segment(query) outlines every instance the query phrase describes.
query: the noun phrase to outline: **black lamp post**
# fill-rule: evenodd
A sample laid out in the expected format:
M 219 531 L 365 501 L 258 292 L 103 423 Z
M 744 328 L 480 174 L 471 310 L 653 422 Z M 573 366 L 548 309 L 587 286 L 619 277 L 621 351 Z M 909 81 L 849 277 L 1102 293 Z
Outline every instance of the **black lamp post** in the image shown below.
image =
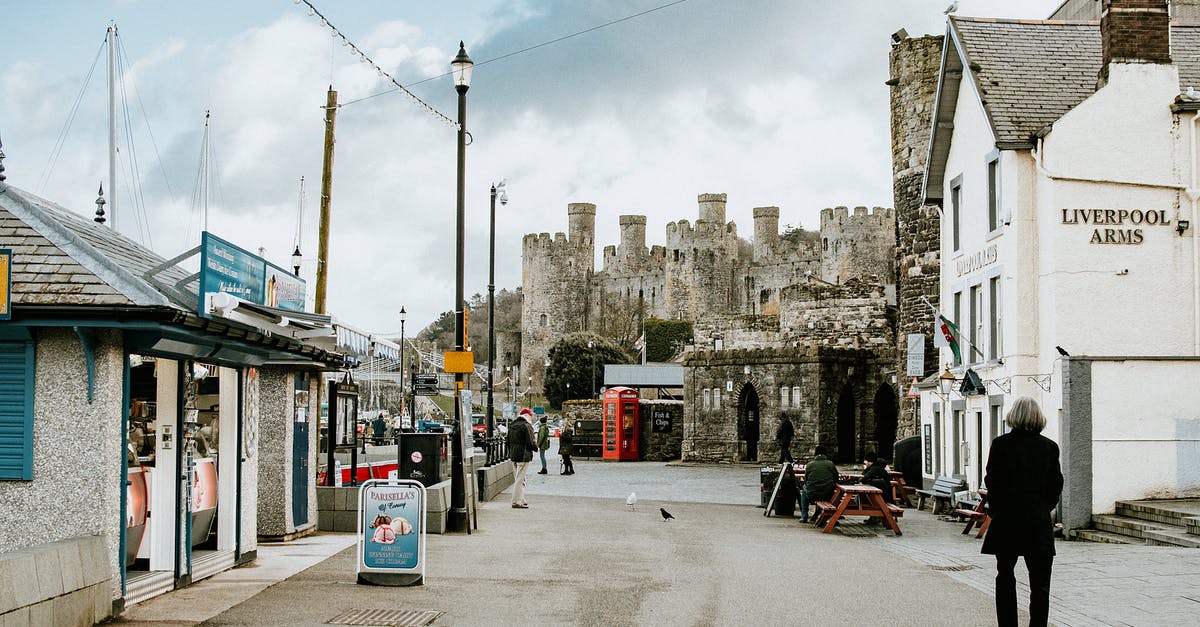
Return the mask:
M 501 205 L 506 205 L 508 200 L 504 180 L 491 186 L 490 194 L 489 266 L 488 303 L 488 348 L 487 385 L 488 389 L 486 431 L 486 438 L 491 439 L 494 433 L 494 416 L 493 375 L 495 346 L 494 325 L 494 273 L 495 207 L 498 194 Z
M 407 398 L 405 395 L 405 386 L 406 370 L 404 358 L 405 325 L 406 317 L 406 311 L 403 304 L 399 314 L 401 325 L 401 337 L 399 357 L 401 380 L 401 399 L 402 403 L 401 424 L 403 424 L 403 418 L 407 411 Z
M 456 239 L 455 332 L 456 351 L 462 352 L 465 346 L 464 309 L 464 242 L 465 198 L 466 94 L 469 89 L 473 63 L 466 52 L 464 44 L 460 40 L 460 50 L 451 65 L 455 89 L 458 95 Z M 448 528 L 453 531 L 469 530 L 465 488 L 465 448 L 461 396 L 464 380 L 463 372 L 455 373 L 455 425 L 452 431 L 452 465 L 451 506 L 447 522 Z
M 590 391 L 593 398 L 596 396 L 595 367 L 595 361 L 596 357 L 595 350 L 595 341 L 589 341 L 588 344 L 589 351 L 591 355 L 591 370 Z
M 291 259 L 294 270 L 294 275 L 299 277 L 300 268 L 302 260 L 302 255 L 298 244 L 297 244 L 292 255 Z

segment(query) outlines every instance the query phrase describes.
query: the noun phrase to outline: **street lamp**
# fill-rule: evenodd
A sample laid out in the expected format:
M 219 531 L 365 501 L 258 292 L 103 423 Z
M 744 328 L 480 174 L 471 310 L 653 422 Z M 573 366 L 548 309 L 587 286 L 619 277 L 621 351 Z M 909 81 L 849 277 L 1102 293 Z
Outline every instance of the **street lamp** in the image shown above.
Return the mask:
M 596 357 L 594 348 L 595 346 L 595 341 L 588 341 L 588 347 L 591 354 L 591 374 L 590 387 L 591 395 L 594 399 L 596 395 L 595 372 L 595 361 Z
M 464 44 L 460 40 L 460 50 L 451 63 L 453 79 L 458 98 L 456 233 L 455 337 L 456 351 L 462 352 L 465 346 L 464 309 L 464 245 L 465 197 L 466 94 L 469 89 L 473 63 L 466 52 Z M 461 402 L 461 390 L 463 386 L 463 372 L 455 373 L 454 409 L 455 425 L 453 430 L 452 459 L 451 509 L 446 526 L 453 531 L 469 530 L 466 504 L 463 429 L 463 420 Z
M 939 376 L 939 389 L 944 403 L 947 402 L 955 382 L 957 381 L 955 375 L 950 371 L 948 363 L 944 368 L 943 372 Z
M 299 244 L 297 244 L 292 255 L 291 259 L 294 270 L 294 275 L 299 277 L 300 268 L 302 260 L 302 255 L 300 249 Z
M 405 379 L 406 371 L 404 357 L 405 326 L 406 316 L 406 311 L 404 306 L 402 305 L 399 315 L 401 326 L 401 338 L 399 356 L 401 379 L 401 410 L 401 426 L 403 423 L 403 418 L 407 411 L 407 399 L 405 395 Z
M 486 437 L 489 439 L 493 437 L 494 424 L 493 375 L 495 346 L 494 323 L 494 273 L 495 207 L 498 191 L 501 204 L 506 205 L 508 200 L 504 180 L 491 186 L 490 194 L 489 266 L 488 303 L 488 397 L 487 404 Z

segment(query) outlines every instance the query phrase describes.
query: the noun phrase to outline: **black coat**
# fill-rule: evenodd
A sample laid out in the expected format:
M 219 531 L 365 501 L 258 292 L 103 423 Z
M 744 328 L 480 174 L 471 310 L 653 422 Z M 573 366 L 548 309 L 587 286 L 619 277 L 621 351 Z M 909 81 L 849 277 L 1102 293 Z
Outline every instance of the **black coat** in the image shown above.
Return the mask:
M 523 416 L 520 416 L 510 424 L 508 433 L 506 437 L 506 443 L 510 458 L 514 463 L 529 462 L 533 459 L 533 452 L 537 450 L 534 438 L 534 432 L 532 426 Z
M 571 456 L 573 453 L 573 432 L 569 430 L 563 430 L 560 435 L 559 442 L 560 446 L 559 450 L 559 454 L 565 456 Z
M 986 471 L 987 503 L 992 520 L 982 547 L 982 553 L 1002 555 L 1032 555 L 1051 556 L 1055 554 L 1051 510 L 1057 506 L 1063 483 L 1059 462 L 1059 448 L 1053 441 L 1037 433 L 1018 429 L 998 437 L 992 441 Z

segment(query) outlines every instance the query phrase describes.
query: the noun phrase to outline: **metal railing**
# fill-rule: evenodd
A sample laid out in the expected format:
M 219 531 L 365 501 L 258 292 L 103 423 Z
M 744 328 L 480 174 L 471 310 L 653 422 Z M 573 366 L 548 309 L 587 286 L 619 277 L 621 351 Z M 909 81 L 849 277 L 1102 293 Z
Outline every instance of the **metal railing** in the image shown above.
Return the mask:
M 504 461 L 508 459 L 506 440 L 505 436 L 495 436 L 484 441 L 483 447 L 486 452 L 486 465 L 490 466 Z

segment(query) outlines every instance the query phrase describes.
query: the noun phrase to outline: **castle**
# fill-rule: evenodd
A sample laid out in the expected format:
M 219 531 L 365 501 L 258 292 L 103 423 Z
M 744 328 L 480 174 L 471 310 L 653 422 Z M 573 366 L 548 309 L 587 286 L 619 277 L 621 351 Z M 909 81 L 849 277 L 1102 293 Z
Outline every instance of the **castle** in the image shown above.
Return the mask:
M 799 447 L 835 442 L 834 432 L 840 433 L 842 457 L 852 458 L 871 448 L 889 448 L 895 433 L 895 410 L 885 410 L 890 427 L 877 434 L 875 411 L 857 412 L 859 405 L 896 404 L 894 387 L 886 384 L 884 372 L 894 361 L 896 217 L 892 208 L 826 208 L 821 213 L 818 245 L 793 242 L 779 237 L 779 207 L 754 207 L 753 241 L 740 239 L 735 223 L 726 221 L 726 194 L 700 194 L 697 221 L 681 220 L 667 224 L 665 244 L 646 247 L 646 216 L 620 215 L 620 244 L 602 249 L 603 269 L 595 271 L 595 205 L 576 202 L 568 206 L 568 233 L 527 234 L 523 240 L 523 297 L 521 335 L 521 372 L 544 382 L 544 360 L 551 346 L 565 333 L 602 330 L 604 310 L 639 301 L 648 317 L 692 320 L 696 335 L 684 361 L 690 383 L 685 389 L 685 412 L 707 412 L 684 437 L 683 457 L 693 459 L 759 459 L 759 434 L 759 414 L 782 408 L 795 414 Z M 817 399 L 839 397 L 839 408 Z M 722 395 L 732 396 L 714 416 Z M 886 388 L 885 400 L 876 399 L 880 386 Z

